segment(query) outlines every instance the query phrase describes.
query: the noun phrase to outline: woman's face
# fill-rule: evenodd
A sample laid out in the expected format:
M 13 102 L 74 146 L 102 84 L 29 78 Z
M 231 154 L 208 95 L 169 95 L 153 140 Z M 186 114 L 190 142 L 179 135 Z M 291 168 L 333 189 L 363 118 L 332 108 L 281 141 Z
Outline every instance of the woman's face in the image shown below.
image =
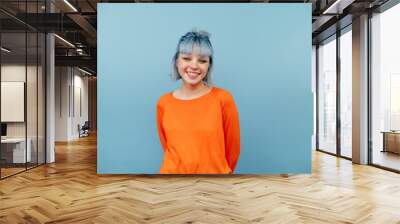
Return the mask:
M 210 57 L 206 56 L 206 57 L 200 55 L 194 52 L 193 52 L 189 54 L 179 53 L 176 63 L 176 66 L 179 73 L 182 79 L 185 84 L 196 85 L 200 83 L 206 76 L 207 75 L 210 64 Z

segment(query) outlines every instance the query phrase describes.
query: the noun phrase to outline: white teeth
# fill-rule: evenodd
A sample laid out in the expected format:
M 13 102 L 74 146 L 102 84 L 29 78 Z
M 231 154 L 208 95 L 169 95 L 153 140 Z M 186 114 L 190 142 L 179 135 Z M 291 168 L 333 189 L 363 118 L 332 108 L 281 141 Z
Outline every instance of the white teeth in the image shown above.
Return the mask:
M 198 76 L 199 74 L 200 73 L 188 72 L 186 73 L 192 78 L 194 78 Z

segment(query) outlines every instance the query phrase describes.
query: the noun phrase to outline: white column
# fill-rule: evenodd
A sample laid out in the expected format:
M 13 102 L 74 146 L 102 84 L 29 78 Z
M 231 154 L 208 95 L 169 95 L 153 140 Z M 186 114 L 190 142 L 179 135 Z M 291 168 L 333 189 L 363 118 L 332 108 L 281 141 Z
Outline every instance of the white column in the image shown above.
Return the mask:
M 72 81 L 71 83 L 72 75 L 72 68 L 64 66 L 58 66 L 55 70 L 55 102 L 55 141 L 68 141 L 72 139 L 70 135 L 71 123 L 71 116 L 72 118 L 71 109 L 71 93 Z
M 54 143 L 55 125 L 55 47 L 54 34 L 50 33 L 46 35 L 46 60 L 47 64 L 46 71 L 46 163 L 50 163 L 55 162 L 55 147 Z M 47 9 L 47 12 L 53 12 L 54 8 L 53 4 L 48 0 L 46 5 Z
M 55 161 L 54 135 L 55 133 L 55 69 L 55 55 L 54 50 L 55 52 L 54 35 L 52 34 L 47 34 L 47 43 L 46 41 L 47 49 L 46 55 L 47 59 L 47 75 L 46 79 L 47 89 L 46 95 L 47 99 L 46 118 L 46 131 L 47 129 L 46 136 L 46 146 L 47 144 L 46 153 L 46 163 L 51 163 Z
M 353 96 L 352 105 L 352 161 L 358 164 L 368 164 L 368 81 L 368 38 L 368 16 L 365 14 L 353 20 L 352 29 L 352 52 L 353 50 L 352 61 L 353 64 L 352 69 L 352 92 Z

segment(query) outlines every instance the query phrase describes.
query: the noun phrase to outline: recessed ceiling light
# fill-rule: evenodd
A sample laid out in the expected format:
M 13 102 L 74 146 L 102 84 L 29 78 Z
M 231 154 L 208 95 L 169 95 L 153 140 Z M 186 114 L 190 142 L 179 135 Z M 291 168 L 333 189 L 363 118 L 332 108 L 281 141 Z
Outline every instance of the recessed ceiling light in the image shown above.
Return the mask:
M 64 1 L 73 11 L 78 12 L 78 10 L 69 2 L 67 1 L 69 0 L 64 0 Z
M 7 53 L 10 53 L 12 51 L 4 47 L 1 47 L 1 51 L 3 51 Z
M 68 45 L 74 48 L 75 48 L 75 45 L 74 45 L 65 39 L 60 36 L 56 34 L 53 35 Z
M 89 72 L 78 67 L 78 71 L 79 70 L 84 73 L 91 76 L 93 75 Z

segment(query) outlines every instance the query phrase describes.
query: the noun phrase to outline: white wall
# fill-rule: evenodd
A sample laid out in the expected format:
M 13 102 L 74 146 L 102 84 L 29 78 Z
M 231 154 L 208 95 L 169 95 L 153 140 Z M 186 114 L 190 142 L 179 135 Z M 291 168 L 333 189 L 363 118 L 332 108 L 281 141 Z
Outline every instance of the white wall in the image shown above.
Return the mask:
M 26 85 L 26 108 L 25 105 L 21 108 L 27 117 L 26 121 L 20 122 L 7 122 L 7 137 L 12 138 L 22 138 L 26 136 L 30 139 L 32 155 L 32 161 L 36 162 L 36 158 L 39 159 L 39 164 L 44 162 L 45 139 L 44 137 L 45 133 L 44 126 L 45 125 L 44 106 L 45 93 L 44 76 L 41 66 L 36 67 L 31 65 L 25 66 L 25 64 L 15 64 L 3 64 L 1 67 L 1 82 L 24 82 Z M 0 108 L 4 111 L 11 108 Z M 14 111 L 8 111 L 12 113 Z M 38 158 L 37 153 L 39 154 Z
M 14 64 L 11 64 L 7 65 L 2 65 L 1 68 L 1 81 L 18 81 L 25 82 L 26 69 L 25 64 L 23 65 Z M 25 122 L 9 122 L 11 123 L 7 123 L 7 137 L 25 137 Z M 32 66 L 28 66 L 28 74 L 31 74 L 30 70 L 32 70 Z M 2 108 L 3 111 L 7 108 Z
M 28 138 L 31 133 L 36 133 L 36 122 L 37 118 L 36 111 L 37 104 L 36 100 L 36 79 L 35 81 L 36 73 L 36 66 L 28 66 L 15 64 L 1 65 L 1 81 L 11 81 L 26 82 L 25 77 L 27 72 L 29 88 L 27 88 L 27 109 L 28 131 Z M 7 122 L 7 137 L 25 137 L 25 122 Z M 2 108 L 3 111 L 7 108 Z M 41 70 L 38 71 L 41 73 Z
M 69 101 L 68 90 L 70 82 L 69 68 L 65 67 L 56 67 L 55 70 L 55 141 L 68 141 L 68 121 L 69 112 L 68 110 L 69 106 L 68 99 Z
M 78 124 L 83 125 L 88 119 L 88 77 L 86 76 L 76 68 L 68 67 L 56 67 L 55 102 L 55 118 L 56 122 L 55 141 L 67 141 L 79 138 L 78 128 Z
M 73 106 L 71 109 L 71 130 L 70 135 L 74 138 L 79 138 L 78 125 L 82 126 L 88 119 L 88 77 L 81 74 L 78 70 L 74 70 L 74 74 L 73 87 L 73 93 L 71 93 L 75 95 L 70 97 L 74 102 L 71 101 L 71 106 Z

